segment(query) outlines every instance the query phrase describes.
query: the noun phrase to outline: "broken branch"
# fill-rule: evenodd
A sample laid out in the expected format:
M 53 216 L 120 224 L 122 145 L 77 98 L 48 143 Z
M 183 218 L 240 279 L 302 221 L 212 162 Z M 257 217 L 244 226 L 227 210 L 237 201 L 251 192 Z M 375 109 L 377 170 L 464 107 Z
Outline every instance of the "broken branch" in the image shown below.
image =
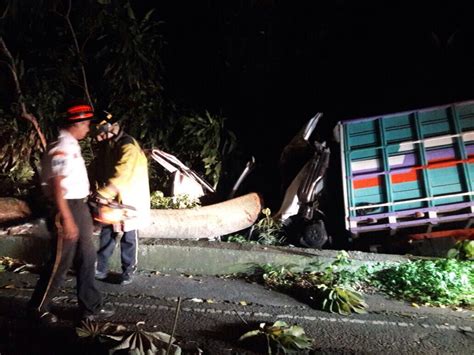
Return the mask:
M 27 111 L 20 85 L 14 60 L 4 41 L 2 37 L 0 37 L 0 51 L 5 54 L 9 62 L 3 61 L 10 71 L 14 82 L 16 94 L 17 95 L 21 110 L 20 117 L 31 122 L 35 129 L 40 139 L 43 150 L 46 150 L 47 142 L 45 136 L 43 133 L 35 116 Z

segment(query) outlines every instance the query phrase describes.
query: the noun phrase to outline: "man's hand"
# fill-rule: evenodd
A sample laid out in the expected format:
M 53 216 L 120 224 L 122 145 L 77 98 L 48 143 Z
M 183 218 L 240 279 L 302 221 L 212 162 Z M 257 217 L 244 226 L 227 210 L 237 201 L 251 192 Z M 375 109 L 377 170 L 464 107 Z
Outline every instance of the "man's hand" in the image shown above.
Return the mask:
M 110 203 L 113 200 L 108 198 L 107 198 L 99 193 L 100 192 L 96 192 L 91 195 L 89 200 L 98 204 L 106 205 Z
M 61 223 L 62 225 L 62 229 L 60 233 L 65 240 L 75 240 L 79 237 L 79 232 L 78 228 L 76 224 L 72 218 L 68 218 L 66 219 L 62 219 Z
M 97 195 L 102 198 L 108 200 L 109 202 L 114 200 L 118 194 L 119 193 L 118 189 L 112 184 L 110 183 L 105 186 L 97 190 L 96 195 Z

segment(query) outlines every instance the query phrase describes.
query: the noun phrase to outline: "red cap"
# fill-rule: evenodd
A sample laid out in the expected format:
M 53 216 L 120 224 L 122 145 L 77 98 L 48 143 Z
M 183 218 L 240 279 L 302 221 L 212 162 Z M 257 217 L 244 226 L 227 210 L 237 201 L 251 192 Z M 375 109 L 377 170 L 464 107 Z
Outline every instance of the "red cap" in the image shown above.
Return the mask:
M 93 110 L 91 106 L 87 104 L 78 104 L 69 107 L 66 112 L 66 115 L 65 120 L 68 122 L 72 123 L 84 121 L 93 119 L 94 115 L 94 114 Z

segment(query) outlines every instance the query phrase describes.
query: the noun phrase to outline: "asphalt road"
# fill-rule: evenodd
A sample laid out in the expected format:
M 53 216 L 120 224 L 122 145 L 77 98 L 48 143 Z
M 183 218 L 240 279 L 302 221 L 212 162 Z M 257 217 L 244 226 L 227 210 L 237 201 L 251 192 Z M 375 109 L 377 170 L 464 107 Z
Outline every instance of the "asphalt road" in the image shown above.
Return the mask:
M 131 285 L 121 287 L 113 276 L 106 282 L 98 282 L 100 289 L 104 292 L 108 305 L 115 307 L 116 313 L 109 321 L 132 328 L 140 321 L 145 322 L 144 329 L 168 333 L 172 332 L 178 297 L 182 300 L 175 336 L 186 354 L 198 354 L 200 349 L 205 354 L 255 354 L 265 352 L 256 341 L 243 343 L 236 340 L 247 330 L 256 328 L 260 322 L 272 323 L 277 320 L 300 325 L 314 341 L 313 354 L 474 354 L 474 312 L 466 310 L 456 310 L 424 307 L 416 308 L 406 303 L 389 299 L 377 294 L 365 296 L 370 308 L 367 314 L 361 315 L 341 316 L 316 310 L 288 296 L 245 281 L 226 278 L 140 273 Z M 74 332 L 76 304 L 73 275 L 67 278 L 63 292 L 56 297 L 54 309 L 61 319 L 60 323 L 52 327 L 41 326 L 33 323 L 25 317 L 24 310 L 37 278 L 37 274 L 4 272 L 0 276 L 0 354 L 66 354 L 105 353 L 101 347 L 93 349 L 89 345 L 79 342 Z

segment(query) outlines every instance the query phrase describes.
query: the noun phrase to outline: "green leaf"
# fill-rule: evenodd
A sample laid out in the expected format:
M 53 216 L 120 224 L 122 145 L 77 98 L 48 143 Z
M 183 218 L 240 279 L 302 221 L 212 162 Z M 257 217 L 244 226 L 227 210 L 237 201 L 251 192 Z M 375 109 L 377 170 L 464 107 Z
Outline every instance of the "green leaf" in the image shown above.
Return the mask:
M 295 326 L 292 326 L 286 331 L 285 332 L 295 337 L 299 337 L 304 335 L 305 333 L 304 329 L 302 327 L 294 325 Z
M 263 334 L 261 330 L 257 329 L 259 330 L 256 330 L 250 331 L 242 335 L 238 340 L 241 341 L 245 339 Z
M 288 327 L 288 324 L 286 322 L 282 321 L 277 321 L 271 326 L 274 327 Z
M 310 349 L 312 344 L 312 340 L 306 336 L 302 327 L 295 325 L 289 326 L 285 321 L 276 321 L 275 323 L 269 326 L 264 323 L 261 323 L 259 329 L 248 332 L 239 338 L 240 340 L 257 335 L 265 335 L 268 341 L 269 353 L 271 353 L 271 344 L 272 344 L 283 350 L 284 353 L 290 353 L 296 351 L 294 350 Z

